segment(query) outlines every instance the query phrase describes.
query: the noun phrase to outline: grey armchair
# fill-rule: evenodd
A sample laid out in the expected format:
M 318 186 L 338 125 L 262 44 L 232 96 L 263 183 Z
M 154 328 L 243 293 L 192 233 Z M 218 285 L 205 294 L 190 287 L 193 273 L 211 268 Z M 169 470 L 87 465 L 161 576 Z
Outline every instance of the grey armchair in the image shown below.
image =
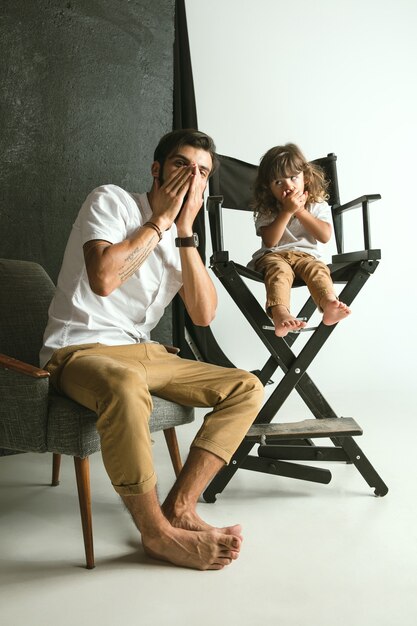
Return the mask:
M 61 454 L 74 457 L 87 569 L 95 567 L 94 559 L 89 468 L 89 456 L 101 448 L 96 426 L 96 414 L 71 400 L 55 393 L 49 386 L 49 373 L 37 367 L 38 357 L 47 320 L 47 311 L 54 292 L 54 285 L 44 269 L 36 263 L 17 260 L 0 259 L 0 309 L 1 313 L 0 340 L 0 456 L 21 452 L 53 452 L 52 485 L 58 485 Z M 163 430 L 176 476 L 181 471 L 181 463 L 175 427 L 193 421 L 194 410 L 153 396 L 154 409 L 150 421 L 151 432 Z M 163 319 L 153 338 L 166 341 L 167 333 Z

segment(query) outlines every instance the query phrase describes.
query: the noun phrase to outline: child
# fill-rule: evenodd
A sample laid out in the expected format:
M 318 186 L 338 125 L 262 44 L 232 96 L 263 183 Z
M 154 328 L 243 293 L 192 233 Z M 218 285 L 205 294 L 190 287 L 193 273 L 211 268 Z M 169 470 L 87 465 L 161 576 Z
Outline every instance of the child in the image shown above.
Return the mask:
M 299 147 L 291 143 L 271 148 L 262 158 L 255 183 L 253 208 L 255 212 L 255 223 L 257 234 L 262 237 L 262 248 L 255 252 L 249 265 L 264 274 L 267 296 L 266 309 L 269 316 L 273 319 L 276 335 L 282 337 L 305 326 L 305 321 L 293 317 L 290 312 L 290 290 L 295 277 L 299 277 L 306 283 L 317 306 L 323 313 L 322 321 L 326 325 L 333 325 L 350 314 L 348 306 L 337 299 L 328 267 L 321 261 L 317 244 L 329 242 L 332 232 L 330 207 L 325 201 L 328 197 L 326 192 L 328 184 L 320 167 L 307 162 Z

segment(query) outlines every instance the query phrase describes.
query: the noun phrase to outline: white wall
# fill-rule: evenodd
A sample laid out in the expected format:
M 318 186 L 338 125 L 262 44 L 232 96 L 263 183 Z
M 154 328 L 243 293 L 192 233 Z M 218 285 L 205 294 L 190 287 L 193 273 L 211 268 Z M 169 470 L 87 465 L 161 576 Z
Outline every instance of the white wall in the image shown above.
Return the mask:
M 373 247 L 382 249 L 382 263 L 354 302 L 352 316 L 340 324 L 312 366 L 313 379 L 327 379 L 325 387 L 350 393 L 363 389 L 377 390 L 388 386 L 408 388 L 414 382 L 416 342 L 416 305 L 415 280 L 411 280 L 416 208 L 415 174 L 416 115 L 417 5 L 415 0 L 380 1 L 376 0 L 299 0 L 295 2 L 275 0 L 187 0 L 186 6 L 200 129 L 214 136 L 219 152 L 257 163 L 268 147 L 289 141 L 297 142 L 311 160 L 333 151 L 337 154 L 341 198 L 345 202 L 365 193 L 381 193 L 382 200 L 371 205 L 372 239 Z M 251 369 L 260 365 L 267 354 L 223 288 L 219 283 L 220 304 L 213 330 L 228 355 L 237 365 Z M 229 234 L 226 242 L 235 259 L 245 263 L 259 244 L 250 217 L 226 211 L 225 221 Z M 351 250 L 360 242 L 358 216 L 348 213 Z M 257 293 L 263 303 L 263 289 L 260 284 Z M 297 309 L 298 292 L 293 299 Z

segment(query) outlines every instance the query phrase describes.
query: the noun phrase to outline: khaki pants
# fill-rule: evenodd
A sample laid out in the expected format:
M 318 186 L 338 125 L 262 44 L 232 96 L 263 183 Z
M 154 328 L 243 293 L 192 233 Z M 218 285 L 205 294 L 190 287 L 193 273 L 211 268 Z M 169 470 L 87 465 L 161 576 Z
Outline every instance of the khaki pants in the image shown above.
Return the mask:
M 98 416 L 97 427 L 100 436 L 103 460 L 108 474 L 116 491 L 122 495 L 142 494 L 152 490 L 156 483 L 148 422 L 152 409 L 151 393 L 168 400 L 192 407 L 215 407 L 205 417 L 203 424 L 191 445 L 208 451 L 228 462 L 257 415 L 263 396 L 263 387 L 257 377 L 243 370 L 220 367 L 200 362 L 183 359 L 171 353 L 162 345 L 150 343 L 116 346 L 108 346 L 96 343 L 63 348 L 55 352 L 47 367 L 51 374 L 51 382 L 56 388 L 74 400 L 96 412 Z
M 334 289 L 329 269 L 325 264 L 309 254 L 296 251 L 287 251 L 278 253 L 267 253 L 256 262 L 256 270 L 263 273 L 264 277 L 267 295 L 266 309 L 269 315 L 271 306 L 284 305 L 290 312 L 290 298 L 291 290 L 295 277 L 301 278 L 306 284 L 317 307 L 321 310 L 320 303 L 325 294 L 334 294 Z

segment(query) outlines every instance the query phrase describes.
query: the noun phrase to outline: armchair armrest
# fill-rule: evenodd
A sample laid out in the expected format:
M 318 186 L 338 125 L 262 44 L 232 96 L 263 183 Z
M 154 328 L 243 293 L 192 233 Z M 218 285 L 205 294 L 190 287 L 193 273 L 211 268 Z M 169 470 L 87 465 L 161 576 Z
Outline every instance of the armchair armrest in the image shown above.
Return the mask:
M 49 373 L 31 365 L 1 354 L 0 359 L 0 447 L 12 450 L 43 452 L 47 451 L 46 440 L 49 393 Z
M 332 210 L 333 218 L 335 229 L 335 234 L 337 249 L 339 254 L 344 253 L 343 238 L 343 231 L 342 216 L 345 212 L 362 206 L 363 237 L 364 235 L 364 249 L 368 251 L 371 249 L 370 225 L 368 208 L 370 203 L 381 198 L 381 194 L 372 194 L 370 195 L 364 195 L 342 205 L 335 205 Z
M 9 369 L 37 378 L 49 377 L 50 373 L 47 371 L 16 359 L 0 353 L 0 368 Z

